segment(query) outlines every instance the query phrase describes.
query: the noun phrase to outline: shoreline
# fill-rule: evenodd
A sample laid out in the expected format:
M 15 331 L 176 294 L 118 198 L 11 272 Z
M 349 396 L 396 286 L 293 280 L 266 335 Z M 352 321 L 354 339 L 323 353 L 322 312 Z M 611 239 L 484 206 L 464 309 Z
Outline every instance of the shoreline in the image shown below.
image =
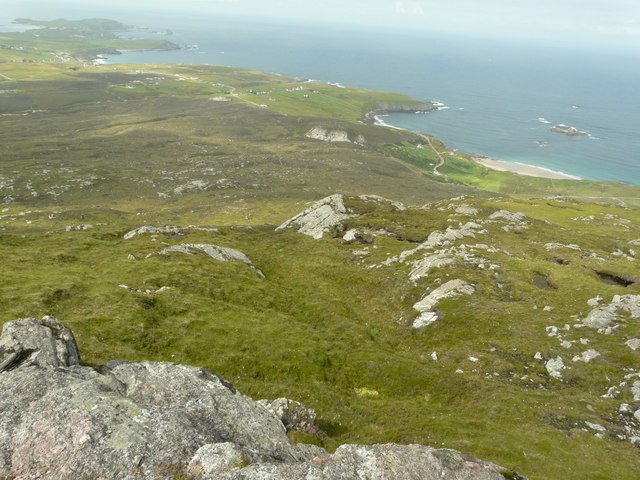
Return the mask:
M 520 175 L 559 180 L 584 180 L 583 178 L 547 168 L 516 162 L 512 162 L 494 159 L 483 155 L 475 154 L 471 154 L 470 159 L 476 163 L 493 170 L 514 173 Z M 389 116 L 385 114 L 378 114 L 373 117 L 376 125 L 392 128 L 397 130 L 412 131 L 403 128 L 394 126 L 387 123 L 380 117 Z
M 504 171 L 514 173 L 521 175 L 560 180 L 583 180 L 583 178 L 547 168 L 517 162 L 513 162 L 498 160 L 489 157 L 478 155 L 471 155 L 471 159 L 475 162 L 487 168 L 497 171 Z

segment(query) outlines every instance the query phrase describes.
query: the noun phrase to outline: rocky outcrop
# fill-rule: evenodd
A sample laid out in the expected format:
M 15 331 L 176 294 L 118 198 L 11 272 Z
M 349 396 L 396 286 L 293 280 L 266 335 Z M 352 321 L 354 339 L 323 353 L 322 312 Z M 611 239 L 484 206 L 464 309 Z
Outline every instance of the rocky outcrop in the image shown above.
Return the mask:
M 453 450 L 432 448 L 419 445 L 384 444 L 367 446 L 357 445 L 344 445 L 338 448 L 334 454 L 324 458 L 317 457 L 305 462 L 293 464 L 262 464 L 217 477 L 221 480 L 297 480 L 302 479 L 325 480 L 356 480 L 375 479 L 384 480 L 388 479 L 409 480 L 504 480 L 509 477 L 518 480 L 527 480 L 522 477 L 495 465 L 477 460 Z
M 400 211 L 406 211 L 407 207 L 403 203 L 396 201 L 391 200 L 381 196 L 377 195 L 367 194 L 369 195 L 359 195 L 358 198 L 364 201 L 369 202 L 373 202 L 381 204 L 391 205 L 395 210 Z
M 128 232 L 124 235 L 124 239 L 130 239 L 137 235 L 144 234 L 161 234 L 180 235 L 184 235 L 184 229 L 179 227 L 173 226 L 156 227 L 154 226 L 145 225 L 137 228 Z
M 431 292 L 420 301 L 413 305 L 414 310 L 421 314 L 414 320 L 413 327 L 420 330 L 431 324 L 437 320 L 438 316 L 433 310 L 442 299 L 465 295 L 472 295 L 475 291 L 475 287 L 469 283 L 460 279 L 456 279 L 448 282 L 441 286 Z
M 27 319 L 17 322 L 10 322 L 4 325 L 0 339 L 0 372 L 10 371 L 19 367 L 34 366 L 70 367 L 79 364 L 80 360 L 78 349 L 72 332 L 53 317 L 47 316 L 41 319 Z
M 567 368 L 564 363 L 562 357 L 558 356 L 554 359 L 550 359 L 545 363 L 545 367 L 550 376 L 554 378 L 561 379 L 562 377 L 562 371 Z
M 400 113 L 404 112 L 423 113 L 433 111 L 438 109 L 435 103 L 415 101 L 413 102 L 406 102 L 402 103 L 398 102 L 376 102 L 371 108 L 361 119 L 362 123 L 376 124 L 376 116 L 380 115 L 384 115 L 392 113 Z
M 327 233 L 334 231 L 343 231 L 342 224 L 347 219 L 357 216 L 350 211 L 345 205 L 343 195 L 339 194 L 334 194 L 315 202 L 312 206 L 280 225 L 276 230 L 282 230 L 286 228 L 295 228 L 300 233 L 310 236 L 315 239 L 320 239 Z
M 233 386 L 206 369 L 168 363 L 131 363 L 116 361 L 106 364 L 100 371 L 78 365 L 78 357 L 60 353 L 78 352 L 70 332 L 50 316 L 43 319 L 16 320 L 5 325 L 1 341 L 3 345 L 12 344 L 12 349 L 2 349 L 2 363 L 16 351 L 31 351 L 49 353 L 37 357 L 39 362 L 22 362 L 0 375 L 0 468 L 0 477 L 60 479 L 89 478 L 163 478 L 160 471 L 168 465 L 187 463 L 202 445 L 230 442 L 242 449 L 250 461 L 298 461 L 305 458 L 287 439 L 283 425 L 275 416 L 249 398 L 237 392 Z
M 349 133 L 345 130 L 331 130 L 320 126 L 316 126 L 309 130 L 305 135 L 306 137 L 332 143 L 339 142 L 352 143 L 360 145 L 366 144 L 366 140 L 360 133 L 356 134 L 351 134 L 351 139 Z
M 255 267 L 249 258 L 242 252 L 231 248 L 208 244 L 178 244 L 166 248 L 158 252 L 152 253 L 146 256 L 148 258 L 154 255 L 167 255 L 173 253 L 180 253 L 188 255 L 194 255 L 202 253 L 216 260 L 224 262 L 229 261 L 237 261 L 243 263 L 256 271 L 261 278 L 265 277 L 262 271 Z
M 607 328 L 611 327 L 617 319 L 621 312 L 628 314 L 631 318 L 636 319 L 640 318 L 640 295 L 615 295 L 612 300 L 608 305 L 603 306 L 592 309 L 587 316 L 582 321 L 583 324 L 591 328 L 602 330 L 602 333 L 608 333 Z
M 209 370 L 166 362 L 131 363 L 113 360 L 98 369 L 79 365 L 78 350 L 71 332 L 53 317 L 22 319 L 7 323 L 0 338 L 0 364 L 6 367 L 0 373 L 0 476 L 17 480 L 76 480 L 90 478 L 98 480 L 117 480 L 181 478 L 186 475 L 195 480 L 232 479 L 363 479 L 367 478 L 479 480 L 501 480 L 521 477 L 496 465 L 470 458 L 456 451 L 416 445 L 342 445 L 332 456 L 316 445 L 291 445 L 282 421 L 269 408 L 281 404 L 302 412 L 300 404 L 284 399 L 269 402 L 268 409 L 240 393 L 229 383 Z M 293 416 L 306 428 L 313 424 L 307 408 L 302 416 Z
M 124 235 L 124 239 L 130 239 L 137 235 L 146 234 L 184 235 L 187 233 L 187 230 L 205 231 L 212 232 L 217 232 L 219 228 L 213 227 L 203 227 L 192 225 L 185 227 L 169 226 L 159 227 L 146 225 L 137 228 L 128 232 Z

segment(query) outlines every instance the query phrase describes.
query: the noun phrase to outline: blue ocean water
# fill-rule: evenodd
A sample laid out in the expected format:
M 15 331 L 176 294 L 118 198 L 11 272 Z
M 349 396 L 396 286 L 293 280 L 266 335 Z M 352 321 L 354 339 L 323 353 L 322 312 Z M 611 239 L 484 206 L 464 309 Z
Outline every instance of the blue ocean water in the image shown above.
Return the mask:
M 611 180 L 640 185 L 640 53 L 577 45 L 560 45 L 545 41 L 521 42 L 378 30 L 371 30 L 304 24 L 281 24 L 234 18 L 198 16 L 186 13 L 164 16 L 124 13 L 114 18 L 127 23 L 147 26 L 160 31 L 171 28 L 173 35 L 139 31 L 122 33 L 124 37 L 147 38 L 153 34 L 183 46 L 181 50 L 166 52 L 131 52 L 107 57 L 108 63 L 206 63 L 258 69 L 295 77 L 340 83 L 344 85 L 401 92 L 419 99 L 441 101 L 447 109 L 427 114 L 394 114 L 384 119 L 389 124 L 434 135 L 442 139 L 449 147 L 502 160 L 535 165 L 593 180 Z M 589 137 L 570 137 L 549 131 L 549 126 L 562 123 L 589 132 Z

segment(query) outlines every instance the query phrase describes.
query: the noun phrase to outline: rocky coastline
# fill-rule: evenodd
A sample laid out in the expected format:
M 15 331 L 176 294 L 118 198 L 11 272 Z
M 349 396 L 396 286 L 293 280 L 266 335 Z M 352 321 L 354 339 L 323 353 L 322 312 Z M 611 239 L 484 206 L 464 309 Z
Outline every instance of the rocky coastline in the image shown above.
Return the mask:
M 394 113 L 404 113 L 408 112 L 413 113 L 427 113 L 438 109 L 437 105 L 431 102 L 416 101 L 416 102 L 405 103 L 385 102 L 376 102 L 369 111 L 366 112 L 360 120 L 362 123 L 373 124 L 378 124 L 376 116 Z

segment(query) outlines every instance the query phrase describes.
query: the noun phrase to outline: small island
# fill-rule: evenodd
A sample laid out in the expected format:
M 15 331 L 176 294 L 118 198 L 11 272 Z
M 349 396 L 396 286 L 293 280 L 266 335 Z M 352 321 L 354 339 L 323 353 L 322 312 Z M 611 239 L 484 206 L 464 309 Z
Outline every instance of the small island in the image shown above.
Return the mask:
M 549 131 L 564 134 L 568 136 L 587 136 L 591 135 L 588 132 L 579 130 L 572 126 L 568 126 L 563 124 L 559 124 L 550 128 Z

